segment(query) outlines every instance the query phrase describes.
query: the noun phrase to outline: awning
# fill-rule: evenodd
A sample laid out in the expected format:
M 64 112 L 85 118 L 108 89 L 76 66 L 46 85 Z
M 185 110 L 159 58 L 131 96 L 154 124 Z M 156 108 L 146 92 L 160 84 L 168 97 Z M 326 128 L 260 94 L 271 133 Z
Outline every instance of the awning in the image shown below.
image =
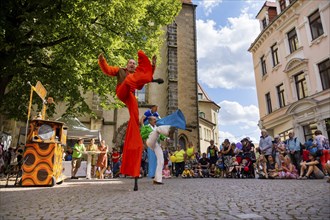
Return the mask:
M 85 139 L 89 139 L 93 138 L 97 140 L 101 140 L 101 132 L 98 130 L 91 130 L 89 129 L 84 125 L 76 118 L 63 118 L 63 117 L 56 119 L 56 121 L 61 122 L 62 122 L 68 127 L 67 138 L 68 139 L 77 139 L 81 138 Z M 21 127 L 20 130 L 20 135 L 26 136 L 25 135 L 25 133 L 26 127 Z

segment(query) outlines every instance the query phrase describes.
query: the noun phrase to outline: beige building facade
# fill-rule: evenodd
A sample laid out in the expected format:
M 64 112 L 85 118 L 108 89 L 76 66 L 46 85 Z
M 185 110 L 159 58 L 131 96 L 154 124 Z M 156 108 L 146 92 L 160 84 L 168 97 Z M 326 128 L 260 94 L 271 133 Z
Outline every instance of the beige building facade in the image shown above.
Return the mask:
M 275 2 L 266 2 L 256 17 L 260 22 L 261 32 L 251 45 L 248 51 L 252 53 L 258 99 L 260 118 L 259 125 L 260 129 L 265 129 L 272 135 L 280 135 L 284 140 L 287 136 L 289 131 L 293 131 L 302 143 L 313 137 L 313 134 L 316 129 L 322 130 L 323 135 L 329 137 L 330 125 L 330 50 L 329 46 L 330 40 L 329 36 L 330 32 L 330 1 L 326 0 L 311 1 L 307 0 L 278 0 Z
M 220 108 L 216 103 L 211 100 L 201 86 L 198 83 L 198 92 L 199 112 L 199 116 L 200 148 L 200 152 L 202 153 L 206 153 L 207 151 L 207 147 L 210 146 L 210 140 L 214 140 L 214 144 L 219 147 L 220 146 L 219 139 L 219 129 L 218 116 Z

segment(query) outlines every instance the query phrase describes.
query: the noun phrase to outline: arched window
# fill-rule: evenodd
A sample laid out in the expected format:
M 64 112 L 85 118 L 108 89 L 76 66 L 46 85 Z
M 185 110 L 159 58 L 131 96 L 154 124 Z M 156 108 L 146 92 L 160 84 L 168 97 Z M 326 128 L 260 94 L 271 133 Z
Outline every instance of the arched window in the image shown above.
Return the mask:
M 181 147 L 182 149 L 186 149 L 187 145 L 187 137 L 185 135 L 181 135 L 179 138 L 178 143 Z

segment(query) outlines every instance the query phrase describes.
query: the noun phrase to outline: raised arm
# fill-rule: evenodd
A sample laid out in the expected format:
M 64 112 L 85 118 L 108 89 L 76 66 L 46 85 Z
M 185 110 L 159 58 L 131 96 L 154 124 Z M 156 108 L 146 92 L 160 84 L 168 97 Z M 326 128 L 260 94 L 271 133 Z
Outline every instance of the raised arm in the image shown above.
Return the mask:
M 100 54 L 98 58 L 98 63 L 102 71 L 107 75 L 112 76 L 116 76 L 119 70 L 119 67 L 109 66 L 106 61 L 103 55 L 104 54 Z

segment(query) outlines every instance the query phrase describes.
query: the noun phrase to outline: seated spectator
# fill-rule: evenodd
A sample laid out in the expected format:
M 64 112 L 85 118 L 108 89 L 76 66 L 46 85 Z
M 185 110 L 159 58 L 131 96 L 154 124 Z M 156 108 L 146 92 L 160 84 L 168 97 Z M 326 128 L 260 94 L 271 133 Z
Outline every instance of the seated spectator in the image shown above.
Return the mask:
M 197 178 L 203 178 L 202 167 L 201 169 L 201 164 L 198 164 L 195 170 L 194 171 L 194 177 Z
M 184 178 L 192 178 L 194 174 L 193 173 L 189 168 L 190 167 L 186 166 L 185 167 L 181 175 L 183 179 Z
M 104 174 L 104 178 L 107 179 L 113 178 L 113 174 L 111 168 L 111 167 L 109 164 L 106 169 Z
M 268 155 L 267 169 L 267 173 L 269 178 L 275 178 L 279 176 L 278 170 L 278 166 L 274 159 L 275 158 L 271 155 Z
M 120 173 L 121 175 L 120 171 L 121 163 L 121 159 L 116 163 L 114 164 L 113 171 L 113 177 L 116 178 L 120 177 Z
M 209 169 L 209 177 L 214 177 L 212 178 L 216 177 L 216 168 L 215 164 L 211 164 L 210 168 Z
M 282 178 L 291 179 L 297 179 L 299 175 L 298 176 L 298 172 L 296 168 L 292 163 L 290 158 L 287 154 L 284 158 L 284 162 L 282 166 L 282 174 L 284 174 L 285 175 L 281 176 Z
M 328 161 L 325 166 L 325 169 L 329 175 L 330 171 L 330 162 Z M 328 183 L 330 183 L 330 175 L 327 180 Z
M 199 162 L 201 166 L 202 170 L 203 177 L 207 177 L 209 176 L 208 171 L 210 162 L 208 158 L 206 157 L 206 153 L 203 153 L 202 156 L 202 158 L 200 158 Z
M 258 178 L 261 179 L 268 178 L 267 165 L 267 161 L 264 155 L 262 154 L 261 154 L 258 159 L 256 163 L 257 171 L 256 171 L 258 175 Z
M 309 160 L 300 163 L 301 167 L 299 179 L 305 179 L 312 178 L 312 177 L 316 179 L 323 179 L 325 175 L 324 174 L 320 163 L 314 154 L 309 154 Z
M 218 159 L 216 163 L 217 171 L 218 173 L 219 171 L 220 175 L 219 177 L 223 177 L 224 175 L 225 166 L 224 164 L 222 152 L 220 152 L 222 151 L 218 152 Z
M 238 168 L 238 172 L 239 170 L 237 177 L 239 178 L 246 177 L 250 177 L 255 175 L 253 174 L 252 176 L 251 171 L 251 166 L 253 170 L 254 173 L 254 167 L 252 166 L 251 165 L 252 162 L 247 159 L 243 159 L 240 166 Z
M 162 172 L 162 174 L 163 178 L 167 179 L 171 178 L 171 172 L 168 165 L 165 165 L 165 167 Z
M 236 157 L 232 157 L 232 162 L 229 167 L 227 174 L 227 177 L 234 177 L 240 174 L 241 172 L 241 167 L 237 161 Z

